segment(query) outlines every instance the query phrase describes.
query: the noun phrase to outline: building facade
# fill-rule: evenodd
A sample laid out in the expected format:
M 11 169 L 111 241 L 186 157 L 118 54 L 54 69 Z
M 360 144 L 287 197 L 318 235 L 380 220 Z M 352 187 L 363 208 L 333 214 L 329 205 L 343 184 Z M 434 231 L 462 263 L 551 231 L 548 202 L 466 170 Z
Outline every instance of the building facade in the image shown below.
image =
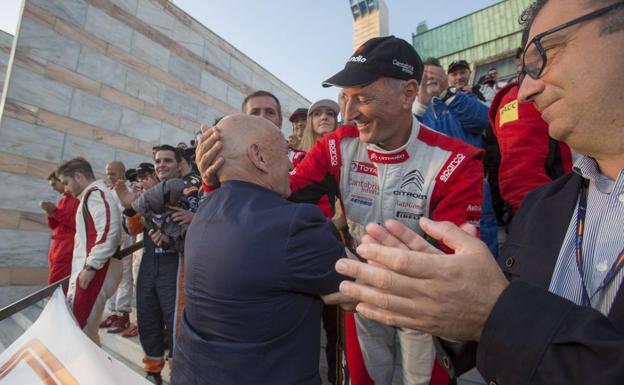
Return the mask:
M 4 86 L 4 80 L 8 65 L 13 39 L 13 35 L 10 34 L 4 31 L 0 30 L 0 98 L 2 94 L 2 90 Z
M 202 123 L 212 123 L 218 117 L 239 111 L 245 95 L 261 88 L 274 93 L 282 103 L 284 116 L 288 117 L 293 110 L 311 103 L 248 57 L 167 0 L 24 0 L 13 49 L 10 54 L 0 107 L 0 180 L 4 181 L 0 193 L 0 279 L 5 284 L 21 280 L 15 275 L 45 276 L 50 235 L 43 210 L 39 208 L 39 201 L 57 199 L 45 180 L 61 161 L 78 156 L 85 157 L 101 177 L 107 162 L 119 159 L 129 168 L 150 160 L 151 148 L 156 145 L 191 141 Z M 284 132 L 288 133 L 291 124 L 284 124 Z
M 471 64 L 474 79 L 478 79 L 487 72 L 489 68 L 496 67 L 500 78 L 509 78 L 515 75 L 514 55 L 521 42 L 522 29 L 518 20 L 524 9 L 531 4 L 533 0 L 505 0 L 458 19 L 436 27 L 428 29 L 425 23 L 419 24 L 416 31 L 412 36 L 413 45 L 422 58 L 437 57 L 445 69 L 452 61 L 461 59 L 466 60 Z
M 351 11 L 353 18 L 353 51 L 355 51 L 361 44 L 374 37 L 385 36 L 389 34 L 388 11 L 386 6 L 383 0 L 350 0 Z

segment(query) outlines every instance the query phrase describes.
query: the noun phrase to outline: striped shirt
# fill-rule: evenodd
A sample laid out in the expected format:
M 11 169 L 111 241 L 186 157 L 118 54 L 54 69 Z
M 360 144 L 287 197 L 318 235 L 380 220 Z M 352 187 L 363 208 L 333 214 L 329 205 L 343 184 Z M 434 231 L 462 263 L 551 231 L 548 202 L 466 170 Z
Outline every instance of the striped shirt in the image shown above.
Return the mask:
M 587 204 L 583 241 L 583 269 L 585 284 L 593 308 L 607 316 L 624 277 L 624 268 L 620 270 L 616 277 L 603 290 L 598 290 L 614 262 L 624 247 L 624 172 L 620 171 L 616 181 L 612 180 L 600 173 L 597 163 L 590 157 L 583 156 L 574 163 L 574 171 L 589 181 Z M 581 305 L 583 301 L 582 286 L 583 282 L 579 273 L 575 257 L 576 249 L 577 217 L 578 203 L 571 218 L 558 258 L 548 291 Z

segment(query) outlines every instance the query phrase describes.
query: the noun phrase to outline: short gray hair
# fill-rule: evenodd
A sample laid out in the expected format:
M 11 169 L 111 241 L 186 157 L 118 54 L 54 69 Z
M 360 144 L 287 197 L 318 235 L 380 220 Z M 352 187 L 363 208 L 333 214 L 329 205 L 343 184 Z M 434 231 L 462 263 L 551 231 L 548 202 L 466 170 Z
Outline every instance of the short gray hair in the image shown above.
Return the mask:
M 395 79 L 397 78 L 384 77 L 384 81 L 387 88 L 395 92 L 398 92 L 402 90 L 408 82 L 407 80 Z

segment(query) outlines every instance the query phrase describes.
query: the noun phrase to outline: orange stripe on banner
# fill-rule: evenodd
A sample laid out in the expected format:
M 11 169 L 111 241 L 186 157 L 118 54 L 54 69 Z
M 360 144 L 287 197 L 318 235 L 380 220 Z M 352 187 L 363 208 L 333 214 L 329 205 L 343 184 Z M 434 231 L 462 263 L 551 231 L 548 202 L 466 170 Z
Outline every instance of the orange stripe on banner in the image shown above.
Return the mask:
M 0 369 L 0 380 L 7 376 L 20 362 L 26 362 L 45 385 L 79 385 L 79 383 L 56 357 L 37 339 L 32 339 L 12 355 L 9 359 Z M 41 365 L 40 359 L 45 365 Z

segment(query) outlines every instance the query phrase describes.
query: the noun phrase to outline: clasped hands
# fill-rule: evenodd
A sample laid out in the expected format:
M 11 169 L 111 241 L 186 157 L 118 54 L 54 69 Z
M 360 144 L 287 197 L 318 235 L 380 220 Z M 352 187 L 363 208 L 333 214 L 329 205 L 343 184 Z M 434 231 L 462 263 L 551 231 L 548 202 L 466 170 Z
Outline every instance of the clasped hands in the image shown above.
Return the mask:
M 420 236 L 396 220 L 385 221 L 385 227 L 372 223 L 367 226 L 367 232 L 357 250 L 358 254 L 366 259 L 368 263 L 343 258 L 336 263 L 336 269 L 339 273 L 356 279 L 356 282 L 342 281 L 339 292 L 358 302 L 355 310 L 368 318 L 391 326 L 414 329 L 438 336 L 459 340 L 479 340 L 486 321 L 499 296 L 509 283 L 485 244 L 476 237 L 476 228 L 471 225 L 464 225 L 460 228 L 449 222 L 435 222 L 423 217 L 419 223 L 424 232 L 454 250 L 454 254 L 445 254 L 430 244 Z

